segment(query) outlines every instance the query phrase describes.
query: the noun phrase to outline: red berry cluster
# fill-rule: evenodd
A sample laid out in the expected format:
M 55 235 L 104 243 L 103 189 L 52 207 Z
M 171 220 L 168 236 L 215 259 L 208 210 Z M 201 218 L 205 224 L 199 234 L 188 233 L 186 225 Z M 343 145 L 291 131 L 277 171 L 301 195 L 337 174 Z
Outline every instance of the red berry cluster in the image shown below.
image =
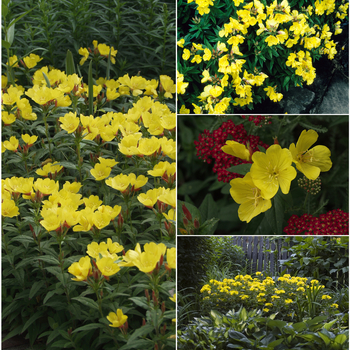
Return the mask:
M 221 125 L 221 127 L 211 133 L 207 130 L 200 134 L 197 141 L 194 141 L 197 151 L 197 156 L 209 164 L 214 160 L 215 162 L 213 169 L 213 173 L 217 173 L 218 181 L 228 182 L 232 179 L 238 177 L 243 177 L 241 175 L 227 171 L 229 167 L 249 162 L 225 153 L 220 149 L 225 145 L 227 140 L 233 140 L 245 145 L 249 142 L 250 146 L 254 152 L 259 150 L 258 144 L 266 149 L 270 146 L 261 142 L 258 136 L 248 135 L 242 124 L 236 126 L 231 119 Z
M 271 124 L 271 120 L 269 120 L 273 117 L 269 116 L 264 116 L 258 115 L 260 116 L 250 116 L 248 117 L 248 121 L 252 121 L 256 126 L 262 127 L 262 125 L 264 125 Z M 246 119 L 246 116 L 242 116 L 243 119 Z
M 290 235 L 302 234 L 307 235 L 349 235 L 349 213 L 344 212 L 340 209 L 336 209 L 325 213 L 327 214 L 322 214 L 318 217 L 314 217 L 309 214 L 303 214 L 300 218 L 296 215 L 292 215 L 288 221 L 288 226 L 284 227 L 284 232 Z

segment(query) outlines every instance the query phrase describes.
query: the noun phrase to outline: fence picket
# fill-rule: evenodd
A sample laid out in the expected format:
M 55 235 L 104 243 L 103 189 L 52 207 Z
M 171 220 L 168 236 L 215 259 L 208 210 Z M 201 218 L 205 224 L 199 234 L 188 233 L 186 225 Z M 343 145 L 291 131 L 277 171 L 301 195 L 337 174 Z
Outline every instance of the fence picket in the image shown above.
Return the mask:
M 253 237 L 251 236 L 245 236 L 237 237 L 233 237 L 232 244 L 242 247 L 246 255 L 247 262 L 247 270 L 252 274 L 258 271 L 267 271 L 273 276 L 283 270 L 279 264 L 277 260 L 286 259 L 289 257 L 290 253 L 285 250 L 285 246 L 283 238 L 281 239 L 270 241 L 268 237 L 258 236 Z M 271 252 L 266 252 L 266 250 L 271 250 Z

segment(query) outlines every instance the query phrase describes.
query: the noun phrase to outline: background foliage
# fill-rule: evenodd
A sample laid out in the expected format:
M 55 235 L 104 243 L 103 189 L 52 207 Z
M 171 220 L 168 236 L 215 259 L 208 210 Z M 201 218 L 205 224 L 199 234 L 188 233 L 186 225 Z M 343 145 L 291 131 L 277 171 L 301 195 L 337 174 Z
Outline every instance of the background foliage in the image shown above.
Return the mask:
M 32 52 L 45 58 L 45 64 L 53 66 L 58 69 L 64 69 L 64 60 L 68 49 L 73 53 L 74 61 L 78 63 L 81 57 L 78 53 L 79 47 L 91 47 L 93 39 L 114 47 L 118 52 L 115 66 L 111 68 L 118 77 L 128 73 L 133 76 L 139 73 L 146 78 L 165 74 L 175 78 L 175 3 L 170 0 L 124 0 L 93 1 L 87 0 L 68 0 L 18 1 L 9 1 L 9 10 L 5 18 L 8 24 L 20 15 L 33 9 L 15 24 L 14 39 L 11 49 L 11 55 L 16 54 L 19 58 Z

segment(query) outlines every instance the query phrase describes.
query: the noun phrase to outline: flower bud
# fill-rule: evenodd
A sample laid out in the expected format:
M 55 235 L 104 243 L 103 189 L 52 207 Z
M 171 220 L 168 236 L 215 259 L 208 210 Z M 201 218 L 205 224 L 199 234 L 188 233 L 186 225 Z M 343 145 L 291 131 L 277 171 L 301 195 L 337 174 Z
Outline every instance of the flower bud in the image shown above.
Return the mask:
M 182 209 L 185 216 L 189 221 L 192 221 L 192 216 L 190 212 L 184 204 L 182 204 Z

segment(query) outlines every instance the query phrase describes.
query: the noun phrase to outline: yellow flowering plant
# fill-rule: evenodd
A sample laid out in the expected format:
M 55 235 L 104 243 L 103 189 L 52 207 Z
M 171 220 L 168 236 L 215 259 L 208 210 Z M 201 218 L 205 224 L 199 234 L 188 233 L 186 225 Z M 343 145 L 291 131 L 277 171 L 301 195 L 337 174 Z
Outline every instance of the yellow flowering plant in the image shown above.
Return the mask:
M 31 55 L 25 62 L 28 76 L 22 76 L 20 68 L 13 65 L 12 69 L 20 79 L 15 86 L 8 78 L 3 87 L 4 99 L 2 107 L 3 139 L 2 168 L 2 209 L 4 286 L 3 320 L 14 335 L 28 330 L 32 344 L 39 337 L 45 339 L 47 350 L 56 346 L 85 348 L 132 347 L 135 341 L 140 348 L 175 348 L 175 305 L 172 299 L 175 292 L 175 262 L 176 156 L 174 99 L 175 85 L 171 77 L 163 74 L 151 78 L 129 75 L 113 76 L 110 67 L 119 53 L 113 47 L 93 41 L 93 49 L 80 50 L 84 58 L 81 64 L 89 66 L 87 79 L 79 72 L 75 73 L 71 54 L 67 53 L 66 72 L 44 64 L 46 60 Z M 140 200 L 151 191 L 156 192 L 153 204 L 148 206 Z M 28 77 L 28 83 L 19 84 Z M 60 326 L 51 327 L 55 322 Z
M 316 77 L 315 62 L 324 56 L 332 61 L 341 47 L 337 43 L 337 37 L 342 31 L 341 25 L 348 16 L 348 3 L 343 0 L 319 1 L 266 1 L 252 0 L 232 1 L 228 4 L 222 0 L 204 1 L 178 0 L 178 90 L 179 110 L 183 112 L 187 109 L 196 114 L 233 114 L 236 109 L 253 109 L 254 105 L 268 99 L 276 103 L 283 98 L 283 92 L 293 87 L 313 84 Z M 191 11 L 194 15 L 187 15 Z
M 317 280 L 311 278 L 301 277 L 293 277 L 289 274 L 285 274 L 279 277 L 265 277 L 263 273 L 257 272 L 255 277 L 250 275 L 238 275 L 231 279 L 226 279 L 219 281 L 213 279 L 207 284 L 202 287 L 200 291 L 202 298 L 202 306 L 203 310 L 209 310 L 214 309 L 225 313 L 231 309 L 236 309 L 237 305 L 242 306 L 248 310 L 261 309 L 264 315 L 268 316 L 278 313 L 280 319 L 297 321 L 301 321 L 306 318 L 311 318 L 323 315 L 333 315 L 337 312 L 336 307 L 332 306 L 334 298 L 328 294 L 324 286 Z

